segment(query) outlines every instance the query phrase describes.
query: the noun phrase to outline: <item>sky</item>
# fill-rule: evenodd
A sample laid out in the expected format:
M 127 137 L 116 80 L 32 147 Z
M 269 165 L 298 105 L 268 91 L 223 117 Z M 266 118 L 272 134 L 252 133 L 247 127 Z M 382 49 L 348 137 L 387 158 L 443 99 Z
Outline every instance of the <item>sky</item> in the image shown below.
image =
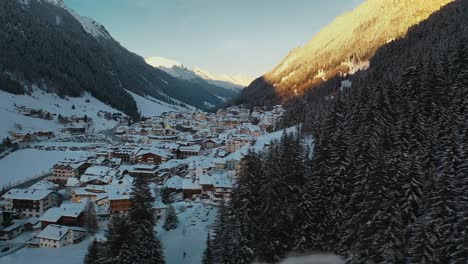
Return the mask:
M 353 9 L 364 0 L 165 0 L 65 0 L 66 4 L 81 15 L 91 17 L 105 26 L 114 38 L 129 50 L 146 58 L 156 56 L 177 60 L 190 68 L 196 67 L 216 73 L 234 75 L 239 74 L 257 78 L 272 69 L 294 48 L 305 44 L 322 28 L 333 21 L 335 17 Z

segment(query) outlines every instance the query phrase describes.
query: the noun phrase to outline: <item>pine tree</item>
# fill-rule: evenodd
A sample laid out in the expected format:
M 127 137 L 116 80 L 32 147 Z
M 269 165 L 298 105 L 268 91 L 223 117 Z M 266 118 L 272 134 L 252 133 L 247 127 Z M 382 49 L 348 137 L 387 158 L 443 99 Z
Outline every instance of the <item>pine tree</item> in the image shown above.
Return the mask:
M 206 247 L 203 253 L 202 260 L 202 264 L 214 264 L 214 258 L 212 250 L 212 244 L 211 240 L 210 233 L 207 234 Z
M 124 244 L 131 240 L 131 227 L 126 216 L 118 214 L 114 214 L 111 219 L 108 225 L 108 228 L 105 233 L 106 241 L 102 247 L 102 251 L 101 262 L 110 263 L 115 260 L 120 253 Z
M 166 216 L 165 221 L 163 227 L 166 231 L 173 229 L 176 229 L 178 225 L 178 218 L 175 209 L 171 206 L 170 205 L 166 212 Z
M 98 241 L 94 239 L 91 243 L 88 248 L 88 251 L 85 257 L 84 262 L 86 264 L 96 264 L 100 263 L 99 260 L 99 251 L 100 253 L 99 243 Z
M 94 203 L 92 200 L 88 200 L 85 211 L 85 228 L 92 234 L 94 234 L 97 230 L 98 229 L 98 225 L 95 208 Z
M 129 219 L 131 226 L 132 239 L 129 240 L 128 249 L 129 255 L 124 258 L 135 261 L 133 263 L 143 263 L 159 264 L 165 263 L 161 242 L 156 237 L 154 229 L 155 221 L 152 207 L 154 202 L 154 198 L 152 195 L 147 183 L 143 179 L 136 177 L 132 191 L 132 196 L 131 198 L 132 206 L 128 213 Z

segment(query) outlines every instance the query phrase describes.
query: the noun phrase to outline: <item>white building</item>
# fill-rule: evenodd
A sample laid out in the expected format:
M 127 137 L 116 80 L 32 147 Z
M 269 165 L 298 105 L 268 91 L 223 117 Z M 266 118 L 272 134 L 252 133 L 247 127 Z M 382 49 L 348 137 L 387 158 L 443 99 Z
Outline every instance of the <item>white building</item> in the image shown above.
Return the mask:
M 56 205 L 56 200 L 54 195 L 54 191 L 50 190 L 36 189 L 12 189 L 2 196 L 6 203 L 5 209 L 8 211 L 15 211 L 26 217 L 39 217 L 46 211 L 50 208 Z
M 60 248 L 68 245 L 73 243 L 77 243 L 86 237 L 87 230 L 80 227 L 73 227 L 57 225 L 48 225 L 45 229 L 40 232 L 37 237 L 39 240 L 39 246 L 41 247 L 56 248 Z

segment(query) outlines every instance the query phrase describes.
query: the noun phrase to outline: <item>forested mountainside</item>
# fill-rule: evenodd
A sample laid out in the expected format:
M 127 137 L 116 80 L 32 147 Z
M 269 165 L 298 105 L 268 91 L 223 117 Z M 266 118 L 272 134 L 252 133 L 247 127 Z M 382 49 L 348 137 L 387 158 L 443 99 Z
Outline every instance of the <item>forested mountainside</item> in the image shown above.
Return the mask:
M 467 218 L 468 214 L 468 136 L 468 1 L 460 0 L 446 6 L 425 21 L 411 29 L 406 37 L 382 47 L 374 57 L 368 70 L 359 73 L 351 78 L 352 85 L 342 85 L 341 80 L 330 81 L 298 100 L 290 112 L 290 118 L 303 113 L 299 119 L 289 118 L 291 123 L 302 122 L 304 129 L 312 132 L 314 139 L 313 155 L 308 155 L 308 148 L 292 135 L 284 135 L 282 141 L 272 145 L 263 153 L 251 153 L 243 159 L 238 185 L 233 192 L 232 201 L 223 208 L 218 218 L 215 235 L 205 253 L 214 252 L 214 263 L 250 263 L 255 260 L 273 263 L 284 257 L 289 252 L 331 252 L 345 257 L 348 263 L 466 263 L 468 248 Z
M 91 19 L 80 16 L 67 8 L 61 0 L 13 0 L 0 2 L 0 75 L 0 89 L 15 93 L 25 93 L 30 85 L 36 85 L 43 89 L 64 96 L 78 96 L 87 91 L 100 100 L 132 116 L 138 116 L 138 110 L 134 100 L 124 89 L 168 102 L 174 99 L 205 110 L 211 105 L 221 105 L 223 101 L 200 85 L 175 78 L 164 72 L 145 63 L 143 58 L 127 50 L 111 37 L 104 27 Z
M 365 68 L 377 49 L 389 42 L 403 36 L 407 33 L 408 28 L 424 20 L 435 11 L 453 0 L 429 0 L 425 1 L 413 0 L 368 0 L 354 10 L 338 18 L 328 26 L 323 29 L 304 46 L 293 50 L 270 72 L 259 78 L 250 84 L 233 103 L 238 104 L 246 104 L 250 106 L 265 105 L 274 105 L 301 94 L 325 81 L 337 76 L 353 73 L 360 69 Z

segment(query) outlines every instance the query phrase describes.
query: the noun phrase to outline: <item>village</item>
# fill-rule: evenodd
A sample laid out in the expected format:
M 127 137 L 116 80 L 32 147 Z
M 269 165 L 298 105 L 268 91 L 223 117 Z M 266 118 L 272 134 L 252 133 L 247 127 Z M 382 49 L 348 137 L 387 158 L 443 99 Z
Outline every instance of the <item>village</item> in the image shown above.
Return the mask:
M 112 215 L 127 212 L 131 206 L 132 187 L 135 178 L 143 178 L 148 184 L 155 199 L 153 207 L 154 216 L 161 223 L 167 215 L 168 208 L 174 206 L 178 214 L 193 206 L 211 207 L 216 208 L 221 202 L 229 199 L 238 174 L 240 158 L 251 148 L 255 147 L 261 149 L 272 140 L 277 125 L 283 115 L 283 107 L 277 106 L 267 112 L 259 108 L 249 109 L 237 107 L 219 110 L 215 113 L 192 111 L 165 112 L 158 116 L 144 117 L 138 122 L 131 124 L 126 118 L 119 118 L 118 124 L 111 130 L 96 133 L 104 134 L 109 143 L 92 145 L 86 149 L 86 154 L 76 158 L 64 158 L 54 164 L 44 177 L 29 186 L 19 185 L 4 190 L 0 204 L 0 258 L 22 248 L 65 248 L 80 243 L 91 236 L 95 239 L 102 239 L 106 225 Z M 76 123 L 66 122 L 63 132 L 70 138 L 88 136 L 96 132 L 89 130 L 88 120 L 77 119 Z M 46 134 L 46 141 L 64 140 L 51 134 Z M 97 226 L 93 227 L 88 223 L 91 213 L 97 220 Z M 17 135 L 16 140 L 30 142 L 34 140 L 30 135 L 24 139 Z

